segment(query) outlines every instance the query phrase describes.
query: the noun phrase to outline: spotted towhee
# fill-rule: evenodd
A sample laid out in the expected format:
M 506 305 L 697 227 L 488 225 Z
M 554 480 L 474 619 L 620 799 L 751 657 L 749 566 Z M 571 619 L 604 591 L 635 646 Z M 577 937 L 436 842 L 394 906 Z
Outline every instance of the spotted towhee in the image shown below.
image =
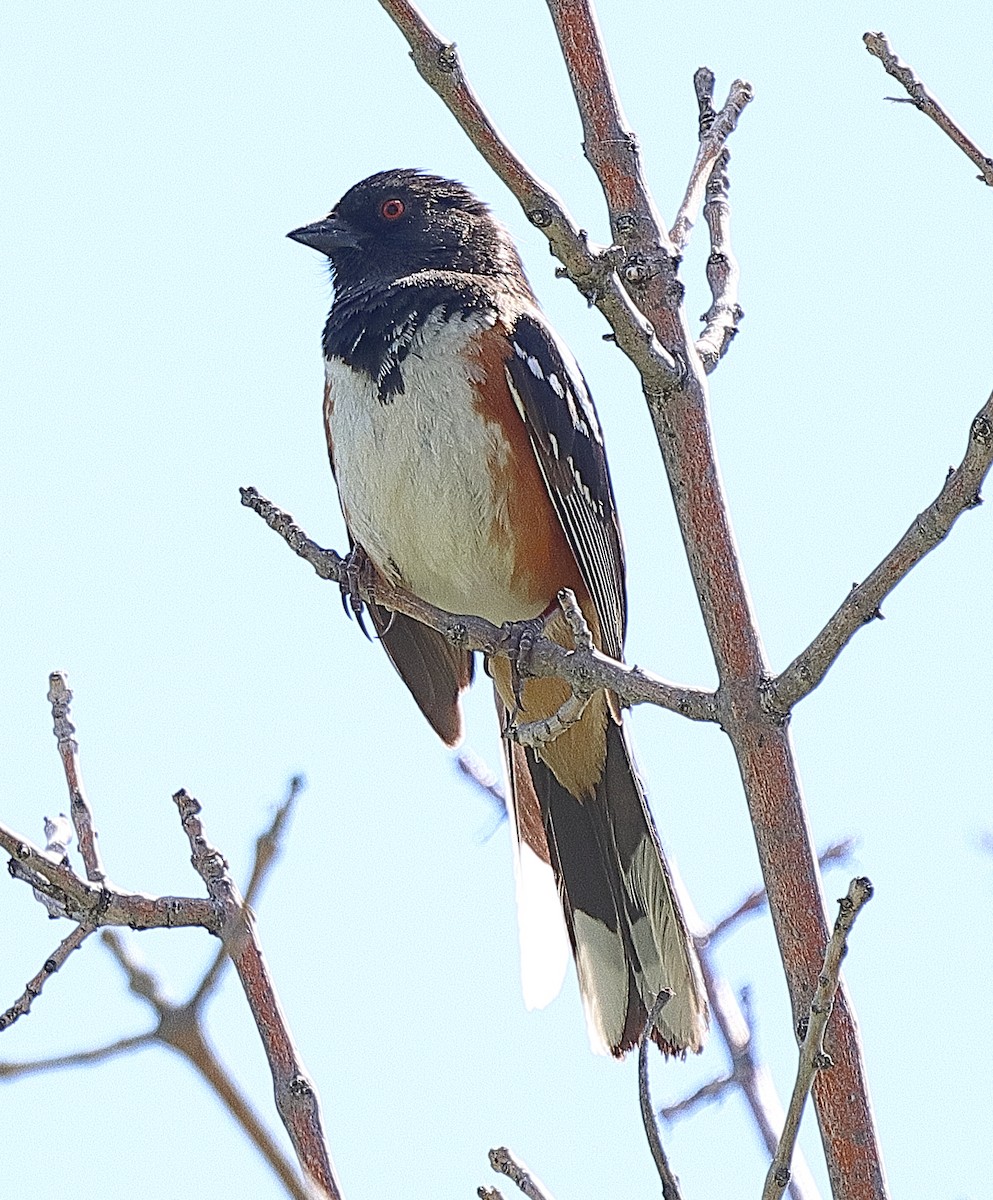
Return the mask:
M 621 659 L 626 620 L 623 547 L 599 423 L 581 371 L 540 311 L 510 235 L 462 184 L 412 170 L 389 170 L 354 185 L 326 218 L 288 235 L 330 258 L 335 294 L 322 339 L 326 369 L 324 419 L 331 462 L 351 543 L 390 582 L 453 614 L 476 614 L 497 625 L 544 617 L 550 637 L 573 644 L 555 598 L 561 588 L 573 589 L 598 649 Z M 708 1021 L 699 967 L 636 771 L 616 698 L 602 691 L 588 703 L 580 720 L 536 751 L 504 739 L 515 854 L 524 991 L 529 1007 L 543 1006 L 560 990 L 571 942 L 593 1046 L 620 1056 L 637 1042 L 660 988 L 674 991 L 652 1034 L 667 1053 L 700 1050 Z M 451 746 L 462 736 L 459 696 L 473 678 L 473 657 L 424 625 L 370 604 L 370 615 L 391 660 L 434 729 Z M 507 659 L 489 661 L 501 719 L 537 720 L 555 714 L 569 694 L 565 683 L 551 678 L 514 680 Z

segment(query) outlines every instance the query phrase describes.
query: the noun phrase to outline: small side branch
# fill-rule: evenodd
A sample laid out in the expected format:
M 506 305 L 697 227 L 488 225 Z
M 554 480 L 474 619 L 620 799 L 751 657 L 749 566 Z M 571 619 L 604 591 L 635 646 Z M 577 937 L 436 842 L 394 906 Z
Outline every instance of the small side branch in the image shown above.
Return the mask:
M 653 391 L 661 394 L 678 376 L 675 362 L 658 341 L 653 328 L 633 302 L 616 274 L 617 260 L 611 250 L 594 250 L 560 198 L 531 172 L 498 132 L 465 76 L 454 44 L 440 37 L 410 0 L 379 0 L 410 45 L 412 58 L 421 77 L 440 97 L 490 167 L 516 197 L 529 221 L 546 235 L 553 253 L 582 294 L 604 314 L 619 346 L 631 358 Z
M 254 1017 L 269 1062 L 277 1107 L 298 1159 L 311 1184 L 331 1200 L 342 1200 L 324 1132 L 318 1096 L 297 1052 L 257 935 L 252 911 L 245 907 L 222 855 L 209 843 L 200 820 L 201 805 L 195 798 L 182 789 L 173 796 L 190 845 L 192 864 L 206 885 L 209 895 L 222 913 L 221 936 L 237 972 Z
M 553 1200 L 544 1187 L 506 1147 L 499 1147 L 489 1151 L 489 1159 L 492 1169 L 510 1179 L 528 1200 Z
M 838 986 L 842 960 L 847 952 L 847 938 L 858 915 L 873 893 L 872 883 L 866 878 L 861 877 L 852 880 L 845 898 L 839 902 L 840 912 L 826 950 L 824 963 L 811 1004 L 806 1029 L 801 1032 L 803 1038 L 797 1075 L 779 1146 L 771 1164 L 762 1194 L 762 1200 L 779 1200 L 790 1181 L 790 1167 L 806 1099 L 818 1071 L 832 1067 L 831 1057 L 824 1051 L 823 1038 Z
M 94 926 L 89 924 L 79 924 L 60 944 L 43 965 L 41 969 L 28 983 L 23 994 L 13 1005 L 0 1015 L 0 1033 L 29 1011 L 33 1002 L 40 994 L 48 979 L 58 971 L 70 955 L 81 946 L 83 942 L 94 930 Z
M 707 261 L 706 274 L 712 297 L 712 305 L 704 315 L 705 328 L 696 342 L 696 349 L 706 372 L 711 374 L 730 347 L 744 314 L 738 302 L 739 267 L 731 246 L 728 166 L 731 154 L 725 146 L 714 163 L 706 184 L 706 199 L 703 210 L 709 233 L 711 251 Z M 698 105 L 701 137 L 705 136 L 715 116 L 712 104 L 714 83 L 714 73 L 705 67 L 695 72 L 694 83 Z
M 80 851 L 89 881 L 100 884 L 106 877 L 99 853 L 93 816 L 84 791 L 79 761 L 79 747 L 74 737 L 75 728 L 71 720 L 70 708 L 72 697 L 65 672 L 50 673 L 48 699 L 52 707 L 54 730 L 70 796 L 70 811 Z
M 713 72 L 706 68 L 702 68 L 695 73 L 694 82 L 700 109 L 700 134 L 697 154 L 684 197 L 669 235 L 676 250 L 681 252 L 688 245 L 692 229 L 711 174 L 721 160 L 727 161 L 726 143 L 732 134 L 745 107 L 753 98 L 754 93 L 749 83 L 739 79 L 732 83 L 727 100 L 719 112 L 712 107 L 714 80 Z
M 942 130 L 980 170 L 978 179 L 993 188 L 993 160 L 980 149 L 948 114 L 917 76 L 911 67 L 900 59 L 892 52 L 885 34 L 868 32 L 862 37 L 869 53 L 880 60 L 886 72 L 903 86 L 915 107 L 939 126 Z
M 527 647 L 527 674 L 538 677 L 555 676 L 570 684 L 579 697 L 604 689 L 612 690 L 624 705 L 648 703 L 673 711 L 693 720 L 714 721 L 718 719 L 716 700 L 712 692 L 673 685 L 638 667 L 629 667 L 590 648 L 582 636 L 577 648 L 571 650 L 546 637 L 536 637 Z M 478 617 L 449 614 L 378 578 L 371 585 L 360 579 L 357 586 L 362 599 L 411 617 L 445 635 L 455 646 L 489 655 L 512 657 L 513 647 L 506 631 Z M 332 550 L 324 549 L 307 536 L 288 515 L 253 488 L 241 488 L 242 503 L 256 513 L 283 538 L 299 557 L 310 563 L 321 579 L 341 583 L 345 578 L 344 560 Z
M 215 933 L 220 931 L 216 907 L 210 900 L 190 897 L 153 897 L 142 894 L 130 894 L 109 886 L 97 887 L 79 878 L 68 866 L 50 861 L 43 851 L 0 823 L 0 848 L 12 857 L 7 867 L 11 875 L 44 893 L 57 903 L 66 915 L 82 924 L 127 926 L 136 929 L 198 926 Z
M 776 678 L 768 684 L 763 699 L 767 711 L 783 717 L 820 683 L 847 643 L 862 626 L 879 617 L 882 601 L 924 556 L 945 538 L 960 515 L 981 503 L 980 488 L 993 463 L 993 398 L 992 394 L 971 424 L 967 449 L 959 467 L 949 471 L 944 484 L 934 502 L 919 515 L 894 548 L 862 583 L 854 586 L 844 602 L 809 646 Z
M 701 1105 L 725 1098 L 731 1092 L 741 1095 L 748 1106 L 771 1161 L 776 1152 L 786 1116 L 769 1070 L 759 1059 L 755 1051 L 754 1023 L 747 989 L 743 989 L 739 999 L 717 969 L 714 959 L 714 949 L 720 939 L 741 925 L 743 921 L 766 906 L 768 898 L 764 889 L 759 888 L 750 893 L 708 930 L 695 937 L 715 1029 L 725 1044 L 731 1063 L 731 1070 L 705 1083 L 692 1094 L 661 1109 L 659 1114 L 665 1121 L 673 1121 L 691 1112 Z M 796 1150 L 789 1187 L 790 1200 L 817 1200 L 818 1191 L 802 1154 Z M 820 868 L 843 862 L 853 853 L 854 840 L 849 839 L 830 844 L 818 857 Z
M 662 1185 L 663 1200 L 682 1200 L 677 1178 L 672 1171 L 663 1145 L 651 1099 L 648 1077 L 648 1048 L 651 1041 L 650 1035 L 664 1007 L 672 998 L 673 992 L 663 988 L 653 1004 L 639 1043 L 638 1068 L 640 1109 L 647 1139 Z

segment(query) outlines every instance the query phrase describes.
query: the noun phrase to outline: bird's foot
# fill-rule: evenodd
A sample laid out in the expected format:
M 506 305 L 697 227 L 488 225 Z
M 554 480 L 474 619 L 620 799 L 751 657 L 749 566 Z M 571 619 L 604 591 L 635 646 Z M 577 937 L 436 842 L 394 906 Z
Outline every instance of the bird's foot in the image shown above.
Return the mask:
M 509 724 L 514 724 L 523 711 L 523 695 L 524 681 L 528 674 L 528 663 L 536 642 L 545 633 L 546 617 L 542 615 L 536 618 L 504 623 L 501 627 L 502 635 L 502 643 L 506 650 L 510 665 L 512 690 L 514 698 L 514 710 L 508 714 Z
M 377 578 L 375 568 L 364 549 L 357 543 L 343 560 L 344 571 L 340 584 L 342 604 L 347 616 L 356 620 L 367 639 L 372 640 L 364 621 L 365 606 L 361 593 L 363 588 L 368 591 Z

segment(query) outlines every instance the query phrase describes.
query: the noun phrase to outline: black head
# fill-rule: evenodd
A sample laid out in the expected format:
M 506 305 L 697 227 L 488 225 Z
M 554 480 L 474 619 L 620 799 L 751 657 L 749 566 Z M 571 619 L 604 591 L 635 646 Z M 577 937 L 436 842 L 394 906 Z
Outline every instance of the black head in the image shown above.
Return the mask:
M 409 169 L 395 169 L 375 174 L 352 187 L 325 219 L 289 233 L 289 237 L 322 252 L 330 258 L 337 290 L 379 282 L 389 282 L 427 271 L 524 278 L 520 259 L 506 230 L 491 215 L 488 207 L 459 182 Z

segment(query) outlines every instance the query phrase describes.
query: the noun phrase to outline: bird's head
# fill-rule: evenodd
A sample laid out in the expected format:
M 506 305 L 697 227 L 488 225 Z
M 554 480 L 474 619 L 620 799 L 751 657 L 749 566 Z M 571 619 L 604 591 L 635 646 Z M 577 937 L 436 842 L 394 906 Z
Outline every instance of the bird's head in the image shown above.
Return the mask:
M 488 207 L 459 182 L 409 169 L 393 169 L 376 174 L 354 185 L 324 219 L 288 233 L 289 237 L 328 256 L 338 291 L 390 282 L 428 271 L 477 275 L 522 277 L 520 258 L 507 231 L 491 214 Z

